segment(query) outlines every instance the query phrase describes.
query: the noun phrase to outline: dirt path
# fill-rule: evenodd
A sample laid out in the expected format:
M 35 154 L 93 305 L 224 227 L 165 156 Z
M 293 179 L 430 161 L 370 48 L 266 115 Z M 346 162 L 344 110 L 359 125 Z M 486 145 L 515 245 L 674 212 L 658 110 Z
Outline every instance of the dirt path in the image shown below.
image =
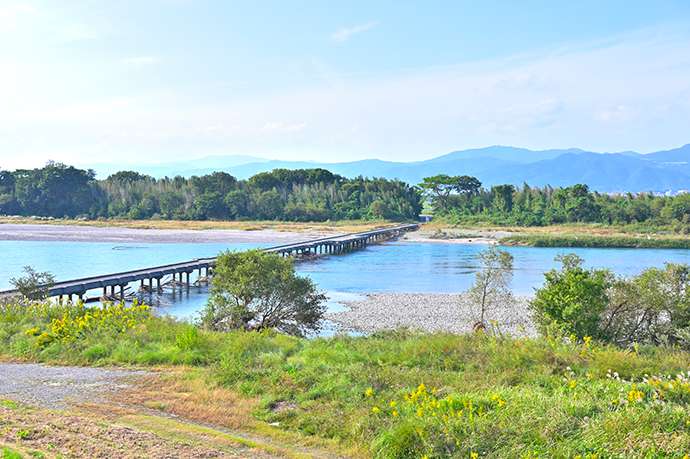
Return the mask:
M 163 458 L 216 458 L 337 457 L 331 453 L 312 448 L 303 448 L 298 442 L 280 441 L 250 432 L 244 433 L 236 427 L 250 424 L 248 407 L 229 393 L 209 390 L 200 379 L 193 393 L 188 386 L 175 387 L 169 381 L 180 381 L 176 374 L 117 369 L 47 366 L 35 364 L 0 363 L 0 454 L 5 447 L 17 451 L 25 457 L 128 458 L 132 457 Z M 217 413 L 208 423 L 202 414 L 211 409 L 224 413 L 222 419 Z M 205 399 L 207 406 L 199 412 L 200 403 L 192 400 L 185 404 L 190 397 Z M 228 428 L 222 425 L 229 415 L 233 419 Z M 165 410 L 167 404 L 175 406 L 175 410 Z M 175 398 L 184 402 L 174 403 Z

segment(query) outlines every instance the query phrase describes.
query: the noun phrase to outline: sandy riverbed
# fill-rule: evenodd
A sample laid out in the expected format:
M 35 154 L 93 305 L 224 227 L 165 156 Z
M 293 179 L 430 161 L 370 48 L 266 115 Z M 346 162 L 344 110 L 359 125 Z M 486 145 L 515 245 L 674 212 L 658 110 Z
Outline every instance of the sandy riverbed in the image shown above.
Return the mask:
M 239 230 L 181 230 L 159 229 L 138 229 L 118 227 L 94 227 L 70 225 L 12 224 L 1 224 L 0 229 L 0 240 L 21 241 L 63 241 L 86 242 L 112 242 L 191 243 L 215 242 L 232 243 L 263 243 L 280 244 L 298 242 L 332 235 L 337 233 L 311 231 L 307 232 L 288 232 L 266 229 L 253 231 Z
M 352 330 L 365 333 L 402 328 L 407 328 L 430 332 L 466 333 L 472 331 L 473 325 L 478 321 L 477 310 L 466 294 L 391 293 L 368 294 L 362 301 L 345 302 L 346 311 L 328 314 L 326 318 L 338 324 L 343 331 Z M 518 336 L 534 336 L 536 332 L 528 307 L 528 297 L 515 297 L 514 301 L 507 307 L 491 311 L 487 315 L 487 320 L 496 322 L 500 332 Z
M 479 229 L 465 230 L 457 228 L 451 228 L 440 230 L 427 230 L 423 227 L 418 231 L 403 234 L 402 240 L 413 242 L 425 242 L 459 244 L 480 244 L 484 245 L 491 244 L 498 244 L 499 240 L 513 234 L 511 232 L 505 231 L 483 230 Z

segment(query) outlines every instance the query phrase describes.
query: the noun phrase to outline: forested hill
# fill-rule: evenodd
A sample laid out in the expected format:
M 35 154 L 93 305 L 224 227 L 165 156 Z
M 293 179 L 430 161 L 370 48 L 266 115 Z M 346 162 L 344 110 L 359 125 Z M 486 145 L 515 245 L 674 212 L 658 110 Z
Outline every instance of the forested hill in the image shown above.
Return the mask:
M 578 149 L 558 149 L 537 151 L 506 146 L 495 146 L 477 149 L 457 151 L 428 160 L 413 162 L 394 162 L 373 159 L 341 163 L 331 162 L 275 161 L 242 156 L 220 156 L 197 159 L 190 161 L 137 167 L 137 170 L 156 177 L 180 175 L 185 176 L 202 175 L 217 171 L 225 171 L 239 178 L 248 178 L 258 173 L 280 168 L 291 169 L 323 168 L 346 177 L 353 178 L 359 176 L 394 178 L 410 183 L 419 183 L 424 178 L 442 173 L 452 175 L 471 175 L 480 179 L 485 186 L 505 184 L 520 185 L 526 181 L 534 186 L 547 186 L 562 187 L 586 183 L 590 189 L 602 192 L 656 192 L 690 190 L 690 144 L 671 150 L 645 154 L 626 152 L 608 154 L 591 152 Z M 99 176 L 104 178 L 117 170 L 116 166 L 93 165 Z
M 293 170 L 277 170 L 258 174 L 246 180 L 238 180 L 229 174 L 222 172 L 188 178 L 178 177 L 157 179 L 131 171 L 120 171 L 103 180 L 95 180 L 95 172 L 57 163 L 50 163 L 44 167 L 30 170 L 0 171 L 0 214 L 66 217 L 146 219 L 152 218 L 202 220 L 210 219 L 227 220 L 257 219 L 272 220 L 315 221 L 351 219 L 374 219 L 407 220 L 416 219 L 421 210 L 421 195 L 419 190 L 401 181 L 363 177 L 347 179 L 323 169 Z

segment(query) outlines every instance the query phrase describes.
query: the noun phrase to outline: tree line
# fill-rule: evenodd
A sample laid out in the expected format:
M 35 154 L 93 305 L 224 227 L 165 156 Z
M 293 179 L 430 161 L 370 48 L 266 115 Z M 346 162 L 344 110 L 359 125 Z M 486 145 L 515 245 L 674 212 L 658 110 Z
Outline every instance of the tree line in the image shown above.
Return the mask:
M 537 226 L 566 223 L 588 223 L 621 224 L 642 223 L 656 225 L 673 225 L 685 231 L 690 229 L 690 194 L 680 194 L 676 196 L 659 196 L 648 193 L 611 195 L 589 190 L 588 185 L 580 184 L 562 188 L 544 187 L 530 187 L 527 183 L 520 187 L 508 184 L 483 188 L 477 177 L 438 175 L 425 178 L 420 186 L 436 214 L 457 222 L 482 222 L 504 225 Z
M 397 180 L 361 177 L 348 179 L 323 169 L 281 170 L 260 173 L 246 180 L 239 180 L 224 171 L 202 176 L 165 178 L 157 179 L 132 171 L 120 171 L 103 180 L 97 180 L 93 171 L 52 162 L 41 168 L 0 172 L 0 214 L 50 217 L 119 218 L 137 219 L 230 220 L 264 219 L 269 220 L 313 221 L 351 219 L 376 219 L 405 220 L 416 219 L 421 211 L 421 193 L 419 189 Z
M 122 171 L 98 181 L 93 171 L 52 162 L 41 168 L 0 171 L 0 214 L 54 217 L 208 220 L 248 220 L 253 219 L 303 221 L 358 219 L 412 220 L 418 217 L 424 202 L 430 205 L 435 215 L 460 223 L 486 223 L 502 225 L 537 226 L 565 223 L 580 223 L 670 225 L 681 231 L 690 231 L 690 194 L 659 196 L 648 193 L 611 195 L 589 190 L 587 185 L 579 184 L 563 188 L 498 185 L 485 189 L 476 177 L 440 175 L 426 178 L 416 187 L 398 180 L 359 177 L 348 179 L 323 169 L 277 170 L 260 173 L 246 180 L 240 180 L 225 172 L 187 178 L 181 176 L 157 179 L 132 171 Z

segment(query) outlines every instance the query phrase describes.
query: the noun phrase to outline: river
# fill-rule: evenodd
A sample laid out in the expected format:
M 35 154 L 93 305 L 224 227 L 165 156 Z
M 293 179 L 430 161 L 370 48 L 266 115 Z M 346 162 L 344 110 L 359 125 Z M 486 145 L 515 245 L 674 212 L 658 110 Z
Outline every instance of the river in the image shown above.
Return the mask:
M 329 309 L 335 311 L 342 307 L 341 302 L 368 293 L 385 292 L 436 293 L 453 293 L 467 290 L 477 269 L 476 255 L 485 246 L 474 244 L 399 241 L 370 246 L 363 250 L 340 256 L 331 256 L 298 264 L 298 272 L 312 278 L 330 298 Z M 10 288 L 10 278 L 19 275 L 23 266 L 29 265 L 40 271 L 49 271 L 59 280 L 102 274 L 164 264 L 214 255 L 223 250 L 239 250 L 275 244 L 235 243 L 120 243 L 98 242 L 24 241 L 0 241 L 0 289 Z M 587 266 L 607 268 L 620 275 L 633 275 L 648 267 L 661 267 L 665 262 L 690 263 L 690 251 L 665 249 L 575 249 L 508 247 L 508 251 L 514 256 L 514 273 L 512 288 L 516 294 L 529 295 L 542 284 L 544 272 L 559 265 L 553 260 L 558 254 L 574 252 L 583 258 Z M 159 303 L 161 313 L 187 319 L 194 317 L 207 300 L 207 289 L 193 287 L 190 291 L 161 297 Z

